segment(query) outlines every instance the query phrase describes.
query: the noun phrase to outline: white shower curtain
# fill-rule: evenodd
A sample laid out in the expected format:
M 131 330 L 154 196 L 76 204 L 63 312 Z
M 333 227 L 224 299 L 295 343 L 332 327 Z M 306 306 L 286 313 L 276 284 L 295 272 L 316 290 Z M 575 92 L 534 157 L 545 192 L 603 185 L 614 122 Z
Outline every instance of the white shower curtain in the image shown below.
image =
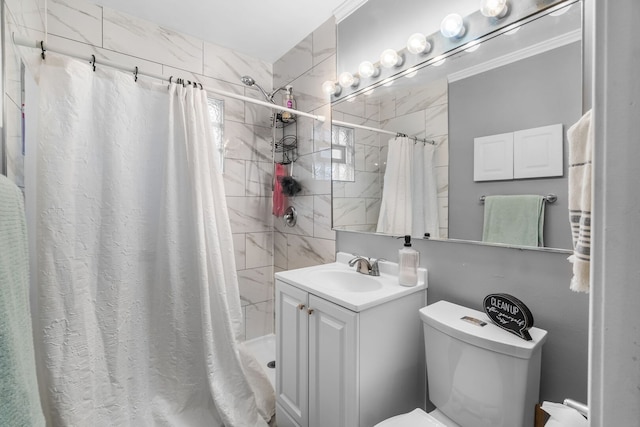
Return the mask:
M 395 235 L 411 235 L 417 237 L 423 237 L 428 232 L 432 238 L 440 238 L 438 213 L 437 188 L 434 161 L 436 146 L 415 141 L 405 137 L 397 137 L 389 140 L 389 145 L 381 205 L 377 226 L 377 232 Z
M 205 91 L 180 85 L 137 81 L 131 75 L 99 66 L 95 73 L 89 64 L 48 53 L 39 70 L 40 106 L 37 157 L 37 247 L 40 338 L 43 342 L 43 354 L 39 354 L 53 426 L 142 426 L 266 426 L 244 372 L 236 349 L 242 321 L 231 233 L 222 179 L 212 141 Z

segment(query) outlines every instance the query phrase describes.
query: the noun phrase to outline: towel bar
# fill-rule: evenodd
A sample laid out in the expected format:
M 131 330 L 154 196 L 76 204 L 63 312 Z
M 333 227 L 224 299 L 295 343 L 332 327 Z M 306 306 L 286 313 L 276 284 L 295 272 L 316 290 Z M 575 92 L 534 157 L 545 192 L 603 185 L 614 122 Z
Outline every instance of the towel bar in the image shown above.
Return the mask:
M 566 398 L 568 399 L 564 399 L 563 403 L 564 405 L 574 409 L 580 413 L 582 415 L 587 418 L 588 418 L 589 409 L 587 405 L 584 404 L 571 399 Z
M 557 200 L 557 195 L 553 194 L 549 194 L 543 197 L 543 198 L 546 203 L 555 203 Z M 479 198 L 481 204 L 485 202 L 486 195 L 483 195 Z

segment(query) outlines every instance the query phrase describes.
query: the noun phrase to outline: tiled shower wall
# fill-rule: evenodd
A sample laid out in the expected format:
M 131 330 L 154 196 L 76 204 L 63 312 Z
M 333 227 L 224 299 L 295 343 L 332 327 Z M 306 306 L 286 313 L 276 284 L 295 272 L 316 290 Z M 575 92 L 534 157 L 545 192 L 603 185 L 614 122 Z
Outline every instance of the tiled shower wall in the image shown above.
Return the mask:
M 334 223 L 341 230 L 372 232 L 376 231 L 381 202 L 387 150 L 381 149 L 389 136 L 368 130 L 354 128 L 355 151 L 354 156 L 355 181 L 333 181 Z M 333 119 L 355 124 L 376 128 L 381 128 L 380 117 L 380 104 L 379 100 L 371 101 L 367 96 L 362 95 L 353 99 L 336 105 L 333 109 Z
M 380 99 L 369 99 L 365 96 L 357 96 L 354 101 L 341 102 L 334 107 L 334 119 L 351 123 L 403 133 L 412 136 L 434 140 L 438 146 L 435 154 L 434 163 L 437 186 L 440 229 L 440 237 L 444 238 L 448 237 L 448 86 L 446 78 L 431 83 L 419 89 L 413 89 L 408 93 L 398 90 L 394 91 L 392 97 L 384 97 Z M 393 136 L 355 128 L 355 182 L 335 181 L 333 185 L 334 223 L 341 230 L 375 232 L 380 208 L 389 141 Z
M 274 79 L 272 65 L 236 52 L 82 0 L 49 0 L 48 5 L 48 44 L 85 56 L 96 55 L 98 65 L 105 59 L 133 67 L 137 65 L 142 73 L 147 72 L 201 82 L 204 86 L 260 98 L 258 91 L 240 84 L 240 75 L 249 74 L 267 90 L 271 89 Z M 274 218 L 271 214 L 271 180 L 272 176 L 270 110 L 230 98 L 223 98 L 225 103 L 225 138 L 226 146 L 225 181 L 228 207 L 234 239 L 241 296 L 248 339 L 273 331 Z M 285 229 L 280 219 L 275 222 L 276 263 L 278 270 L 324 262 L 334 257 L 334 235 L 330 228 L 330 161 L 329 157 L 330 127 L 328 123 L 318 125 L 309 119 L 299 121 L 300 137 L 300 159 L 295 164 L 293 174 L 302 182 L 303 192 L 291 202 L 299 211 L 298 227 Z M 9 174 L 21 184 L 22 174 L 20 115 L 20 59 L 11 40 L 12 31 L 37 41 L 44 38 L 44 0 L 6 0 L 4 4 L 6 81 L 5 92 L 7 146 L 11 148 Z M 320 84 L 335 75 L 335 24 L 329 22 L 311 35 L 274 66 L 280 72 L 275 76 L 276 84 L 292 83 L 298 102 L 298 108 L 331 117 L 328 102 L 321 97 Z M 37 54 L 36 50 L 25 50 L 30 55 Z
M 419 89 L 409 89 L 394 91 L 394 97 L 385 101 L 380 107 L 380 120 L 382 129 L 397 130 L 409 135 L 432 140 L 437 144 L 434 160 L 434 164 L 437 186 L 438 208 L 440 231 L 440 238 L 448 238 L 448 92 L 448 79 L 442 79 L 430 83 Z M 382 143 L 384 153 L 388 150 L 388 138 L 383 138 Z
M 325 122 L 315 121 L 309 118 L 299 117 L 297 122 L 298 144 L 298 160 L 288 166 L 289 173 L 301 184 L 302 190 L 295 197 L 289 198 L 288 204 L 296 209 L 298 214 L 297 224 L 293 227 L 286 226 L 280 217 L 275 219 L 275 255 L 274 264 L 276 271 L 292 269 L 335 261 L 335 233 L 331 228 L 331 115 L 330 100 L 321 90 L 322 83 L 327 80 L 335 80 L 336 46 L 335 20 L 330 19 L 294 47 L 273 65 L 274 87 L 292 85 L 297 109 L 326 117 Z

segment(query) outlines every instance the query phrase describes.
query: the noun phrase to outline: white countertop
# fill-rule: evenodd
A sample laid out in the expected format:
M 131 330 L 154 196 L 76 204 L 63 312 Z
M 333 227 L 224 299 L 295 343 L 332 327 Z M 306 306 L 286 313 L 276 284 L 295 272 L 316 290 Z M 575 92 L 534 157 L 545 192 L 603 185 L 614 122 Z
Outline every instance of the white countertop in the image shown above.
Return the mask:
M 418 285 L 411 287 L 399 285 L 397 277 L 398 264 L 384 261 L 379 261 L 380 276 L 370 276 L 355 272 L 355 267 L 349 267 L 347 262 L 356 256 L 338 251 L 336 258 L 337 262 L 275 273 L 275 278 L 353 311 L 360 312 L 380 304 L 423 290 L 427 289 L 427 270 L 423 268 L 418 268 Z M 356 291 L 344 289 L 330 279 L 338 274 L 341 279 L 355 283 L 364 283 L 364 285 Z M 368 281 L 370 281 L 371 287 L 367 288 Z

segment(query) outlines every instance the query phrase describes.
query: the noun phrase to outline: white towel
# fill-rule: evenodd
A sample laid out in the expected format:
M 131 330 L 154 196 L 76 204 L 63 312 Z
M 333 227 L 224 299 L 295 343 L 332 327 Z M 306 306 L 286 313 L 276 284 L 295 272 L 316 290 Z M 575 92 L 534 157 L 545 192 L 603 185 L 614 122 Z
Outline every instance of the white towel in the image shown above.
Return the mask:
M 17 186 L 4 176 L 0 174 L 0 426 L 23 426 L 36 427 L 45 425 L 38 389 L 29 301 L 29 271 L 26 226 L 22 193 Z
M 590 110 L 575 124 L 569 128 L 567 135 L 569 147 L 568 205 L 574 252 L 568 259 L 573 263 L 573 275 L 570 286 L 572 291 L 589 293 L 590 273 L 590 261 L 592 178 L 592 154 L 594 133 Z

